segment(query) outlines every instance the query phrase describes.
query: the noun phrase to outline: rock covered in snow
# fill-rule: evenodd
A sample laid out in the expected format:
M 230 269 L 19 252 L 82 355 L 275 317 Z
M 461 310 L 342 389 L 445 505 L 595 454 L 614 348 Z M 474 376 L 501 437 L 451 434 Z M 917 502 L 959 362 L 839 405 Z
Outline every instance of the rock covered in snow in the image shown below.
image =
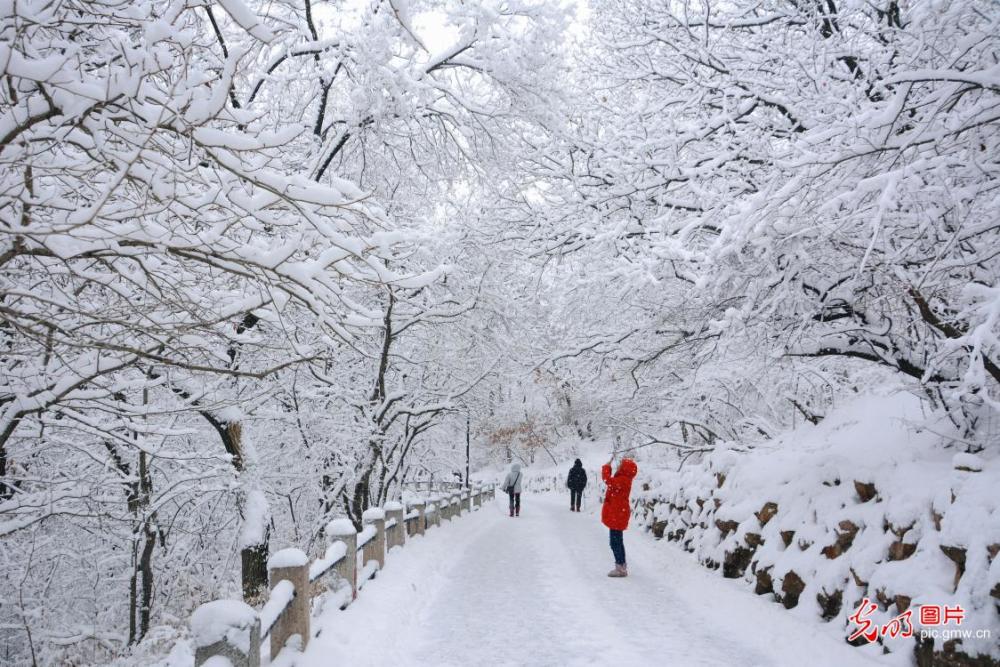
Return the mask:
M 969 472 L 980 472 L 983 470 L 984 462 L 980 457 L 969 453 L 958 453 L 952 459 L 952 465 L 955 470 Z

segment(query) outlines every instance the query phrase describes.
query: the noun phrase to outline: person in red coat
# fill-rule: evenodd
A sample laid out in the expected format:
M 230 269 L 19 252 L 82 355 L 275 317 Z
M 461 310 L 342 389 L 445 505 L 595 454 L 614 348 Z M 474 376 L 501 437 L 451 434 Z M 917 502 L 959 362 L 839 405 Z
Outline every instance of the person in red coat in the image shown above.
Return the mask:
M 607 490 L 602 509 L 602 523 L 609 528 L 611 549 L 615 560 L 615 568 L 608 573 L 608 577 L 627 577 L 627 569 L 623 537 L 623 532 L 627 529 L 631 513 L 631 508 L 629 499 L 632 482 L 637 473 L 637 465 L 631 458 L 624 458 L 613 476 L 611 462 L 602 466 L 602 478 L 607 486 Z

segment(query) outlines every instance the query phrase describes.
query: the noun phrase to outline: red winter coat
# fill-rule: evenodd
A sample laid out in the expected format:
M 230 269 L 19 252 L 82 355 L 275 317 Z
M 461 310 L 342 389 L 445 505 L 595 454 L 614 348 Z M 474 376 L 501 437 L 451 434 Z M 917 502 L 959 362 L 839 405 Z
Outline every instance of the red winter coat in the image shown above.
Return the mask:
M 612 477 L 611 465 L 605 464 L 602 468 L 602 478 L 608 487 L 602 510 L 602 523 L 610 529 L 623 531 L 627 529 L 631 513 L 629 498 L 632 482 L 637 473 L 637 464 L 632 460 L 627 458 L 622 460 L 618 470 Z

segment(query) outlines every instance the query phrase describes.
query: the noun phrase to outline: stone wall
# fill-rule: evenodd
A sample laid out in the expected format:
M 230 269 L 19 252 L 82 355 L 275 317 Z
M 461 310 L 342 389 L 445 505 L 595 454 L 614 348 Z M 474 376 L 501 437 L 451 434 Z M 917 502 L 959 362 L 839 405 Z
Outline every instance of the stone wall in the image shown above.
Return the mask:
M 849 619 L 865 597 L 878 605 L 870 619 L 879 625 L 911 609 L 915 632 L 914 638 L 878 638 L 884 651 L 911 652 L 917 666 L 1000 667 L 1000 483 L 1000 461 L 949 451 L 926 458 L 918 447 L 908 456 L 896 453 L 880 462 L 840 456 L 828 447 L 790 449 L 780 442 L 766 450 L 720 451 L 676 471 L 649 474 L 633 493 L 636 515 L 655 537 L 674 542 L 721 576 L 744 581 L 748 589 L 800 614 L 813 615 L 831 624 L 830 631 L 846 638 L 857 626 Z M 919 605 L 961 606 L 965 614 L 962 624 L 936 628 L 990 633 L 990 637 L 919 639 L 921 627 L 917 618 Z

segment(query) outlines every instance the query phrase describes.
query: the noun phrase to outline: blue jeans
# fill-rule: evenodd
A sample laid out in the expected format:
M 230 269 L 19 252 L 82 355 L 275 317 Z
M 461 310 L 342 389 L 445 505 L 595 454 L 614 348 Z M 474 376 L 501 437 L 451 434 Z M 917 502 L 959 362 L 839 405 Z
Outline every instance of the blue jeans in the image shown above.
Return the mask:
M 616 565 L 625 565 L 626 561 L 625 550 L 623 540 L 623 531 L 610 529 L 609 534 L 610 532 L 610 546 L 613 553 Z

